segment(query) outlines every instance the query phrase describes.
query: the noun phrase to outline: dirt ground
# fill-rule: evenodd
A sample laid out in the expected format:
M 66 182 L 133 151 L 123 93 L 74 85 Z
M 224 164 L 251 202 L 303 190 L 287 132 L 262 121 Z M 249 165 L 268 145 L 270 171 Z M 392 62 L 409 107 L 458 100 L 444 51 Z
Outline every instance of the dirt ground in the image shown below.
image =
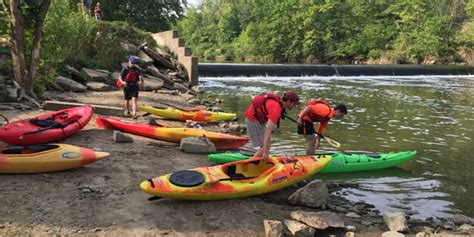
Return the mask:
M 290 212 L 294 210 L 310 210 L 296 206 L 290 206 L 287 201 L 288 196 L 299 187 L 295 186 L 262 196 L 231 200 L 206 202 L 197 202 L 166 199 L 147 201 L 148 196 L 139 189 L 139 184 L 144 180 L 178 170 L 210 165 L 205 155 L 186 154 L 180 151 L 179 145 L 131 135 L 135 141 L 130 144 L 117 144 L 112 141 L 112 131 L 99 128 L 95 123 L 95 114 L 90 123 L 80 132 L 60 142 L 105 151 L 111 154 L 107 159 L 76 169 L 52 173 L 11 175 L 0 175 L 0 191 L 2 201 L 0 207 L 0 236 L 23 235 L 55 235 L 124 236 L 264 236 L 263 219 L 280 220 L 290 219 Z M 54 97 L 88 103 L 115 106 L 122 106 L 122 93 L 118 92 L 90 92 L 83 94 L 65 93 L 54 95 Z M 183 97 L 149 92 L 141 94 L 141 100 L 151 105 L 159 101 L 171 101 L 180 102 L 184 101 Z M 30 110 L 28 111 L 0 111 L 11 120 L 32 117 L 48 111 Z M 379 236 L 383 231 L 379 229 L 365 229 L 358 227 L 357 236 Z M 88 191 L 82 187 L 99 186 Z M 184 125 L 176 122 L 165 121 L 163 123 Z M 345 218 L 346 224 L 353 224 Z

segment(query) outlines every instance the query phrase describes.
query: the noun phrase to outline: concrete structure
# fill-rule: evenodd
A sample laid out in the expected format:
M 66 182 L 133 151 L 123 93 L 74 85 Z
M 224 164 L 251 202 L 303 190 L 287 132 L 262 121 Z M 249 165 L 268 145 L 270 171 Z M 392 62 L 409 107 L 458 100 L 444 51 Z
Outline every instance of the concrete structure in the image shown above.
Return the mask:
M 152 35 L 157 44 L 166 48 L 173 54 L 176 56 L 178 61 L 183 64 L 188 74 L 189 80 L 192 85 L 198 85 L 198 58 L 191 55 L 191 49 L 186 47 L 185 48 L 185 43 L 184 39 L 180 38 L 177 31 L 169 30 L 171 31 L 166 31 L 158 33 Z

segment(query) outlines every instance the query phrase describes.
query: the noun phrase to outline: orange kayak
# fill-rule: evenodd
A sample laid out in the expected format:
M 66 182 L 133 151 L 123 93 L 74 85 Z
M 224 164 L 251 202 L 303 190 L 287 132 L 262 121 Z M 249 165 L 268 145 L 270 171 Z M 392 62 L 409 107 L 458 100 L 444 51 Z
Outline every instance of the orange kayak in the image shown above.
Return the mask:
M 310 156 L 271 157 L 268 161 L 263 160 L 259 158 L 255 158 L 228 163 L 221 165 L 196 168 L 191 170 L 187 170 L 179 171 L 143 181 L 139 187 L 146 193 L 158 197 L 172 198 L 190 200 L 215 200 L 246 197 L 262 194 L 278 190 L 286 187 L 312 176 L 324 167 L 331 161 L 332 157 L 324 155 Z
M 183 137 L 206 137 L 214 143 L 217 149 L 228 149 L 241 147 L 248 142 L 248 138 L 231 135 L 227 134 L 211 132 L 195 128 L 177 128 L 152 125 L 145 122 L 137 122 L 101 116 L 97 116 L 96 121 L 97 125 L 104 128 L 118 130 L 129 133 L 166 141 L 179 143 Z
M 58 171 L 81 167 L 82 166 L 106 158 L 110 154 L 105 152 L 97 152 L 90 149 L 64 144 L 42 144 L 40 145 L 35 145 L 12 147 L 0 149 L 0 173 L 34 173 Z

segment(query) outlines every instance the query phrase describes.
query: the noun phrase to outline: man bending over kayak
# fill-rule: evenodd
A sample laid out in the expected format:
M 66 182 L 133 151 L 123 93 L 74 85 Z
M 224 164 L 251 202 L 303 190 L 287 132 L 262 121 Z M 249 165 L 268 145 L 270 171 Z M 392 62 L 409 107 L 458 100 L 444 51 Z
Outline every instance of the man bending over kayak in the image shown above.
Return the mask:
M 319 122 L 318 130 L 317 133 L 323 135 L 323 131 L 327 126 L 329 121 L 334 118 L 339 119 L 347 114 L 347 108 L 344 104 L 340 104 L 333 108 L 330 107 L 328 102 L 324 100 L 314 100 L 309 102 L 308 102 L 306 107 L 302 109 L 298 116 L 297 122 L 297 126 L 298 134 L 301 134 L 305 136 L 307 143 L 307 147 L 306 149 L 307 155 L 315 155 L 315 149 L 318 149 L 320 146 L 320 137 L 316 133 L 313 124 L 315 122 Z
M 289 92 L 285 93 L 282 98 L 275 94 L 269 93 L 260 95 L 255 97 L 245 113 L 245 120 L 247 128 L 248 136 L 253 146 L 259 148 L 254 155 L 254 157 L 260 157 L 263 159 L 268 159 L 271 142 L 272 131 L 276 124 L 277 126 L 286 109 L 290 110 L 294 107 L 300 104 L 298 95 L 290 90 Z

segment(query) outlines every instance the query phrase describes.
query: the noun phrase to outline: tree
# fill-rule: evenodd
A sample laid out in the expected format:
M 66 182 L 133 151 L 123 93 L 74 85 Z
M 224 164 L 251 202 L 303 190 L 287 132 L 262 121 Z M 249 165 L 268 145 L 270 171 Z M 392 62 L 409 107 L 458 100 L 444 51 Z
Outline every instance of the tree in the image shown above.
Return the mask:
M 16 85 L 21 91 L 20 99 L 24 98 L 36 102 L 36 96 L 33 90 L 33 84 L 36 79 L 37 65 L 39 59 L 43 25 L 51 0 L 42 0 L 38 1 L 32 0 L 28 1 L 12 0 L 11 1 L 1 0 L 1 4 L 0 8 L 7 16 L 10 23 L 10 34 L 0 35 L 0 43 L 7 46 L 11 51 L 14 80 Z M 29 42 L 29 36 L 31 33 L 31 42 Z M 28 52 L 27 45 L 31 47 Z
M 187 1 L 183 0 L 166 1 L 160 0 L 108 0 L 106 1 L 101 1 L 102 9 L 104 13 L 104 20 L 111 21 L 123 21 L 135 26 L 146 30 L 150 32 L 158 32 L 171 29 L 171 25 L 175 23 L 179 18 L 183 16 L 184 11 Z

